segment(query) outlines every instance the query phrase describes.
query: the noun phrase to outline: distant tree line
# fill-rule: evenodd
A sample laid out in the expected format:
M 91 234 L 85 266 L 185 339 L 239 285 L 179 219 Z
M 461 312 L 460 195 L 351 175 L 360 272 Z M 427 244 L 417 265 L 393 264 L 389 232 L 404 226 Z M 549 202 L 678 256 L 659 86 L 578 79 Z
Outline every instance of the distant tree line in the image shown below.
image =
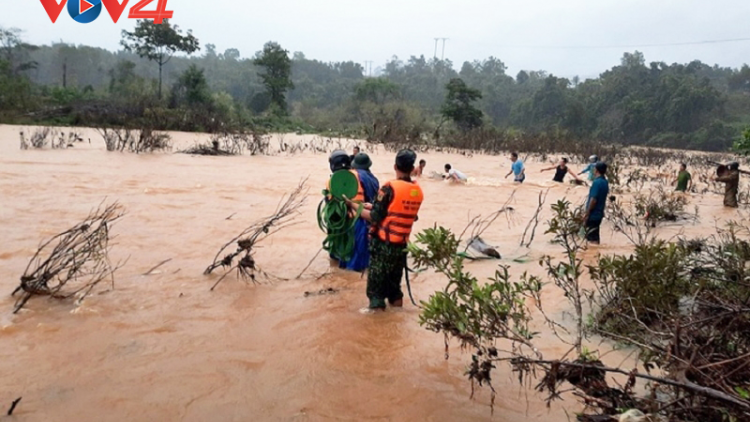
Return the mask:
M 26 44 L 19 30 L 0 28 L 0 122 L 92 125 L 98 119 L 126 125 L 127 119 L 151 116 L 162 129 L 208 131 L 262 124 L 273 130 L 331 131 L 378 140 L 405 137 L 412 142 L 441 142 L 479 130 L 515 131 L 528 134 L 559 134 L 592 141 L 711 150 L 728 150 L 750 124 L 750 66 L 735 69 L 709 65 L 696 61 L 686 64 L 647 63 L 641 52 L 625 53 L 620 63 L 593 79 L 561 78 L 543 71 L 524 71 L 509 76 L 506 65 L 495 57 L 463 64 L 458 71 L 451 61 L 413 57 L 404 62 L 394 57 L 381 68 L 378 77 L 366 77 L 362 65 L 351 61 L 330 63 L 309 59 L 301 52 L 290 53 L 277 43 L 269 42 L 259 52 L 244 56 L 234 47 L 219 53 L 213 44 L 201 45 L 189 30 L 185 36 L 177 26 L 140 23 L 133 32 L 123 32 L 123 51 L 112 52 L 99 48 L 61 43 L 39 46 Z

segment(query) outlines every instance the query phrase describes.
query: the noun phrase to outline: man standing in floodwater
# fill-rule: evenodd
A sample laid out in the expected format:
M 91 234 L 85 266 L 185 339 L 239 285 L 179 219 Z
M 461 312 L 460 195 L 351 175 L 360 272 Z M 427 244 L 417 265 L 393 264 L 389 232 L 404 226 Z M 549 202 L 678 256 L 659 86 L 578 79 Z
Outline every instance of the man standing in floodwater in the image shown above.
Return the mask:
M 609 185 L 606 179 L 607 164 L 603 162 L 597 162 L 594 168 L 595 178 L 591 186 L 584 217 L 586 232 L 586 238 L 589 243 L 596 245 L 600 244 L 600 227 L 604 218 L 606 203 L 609 193 Z
M 362 212 L 361 217 L 371 222 L 370 259 L 366 292 L 370 303 L 364 311 L 369 312 L 386 309 L 386 301 L 393 307 L 403 307 L 403 293 L 401 289 L 401 281 L 406 265 L 407 254 L 406 249 L 413 226 L 424 198 L 421 187 L 410 177 L 417 158 L 416 153 L 410 150 L 402 150 L 396 156 L 394 168 L 397 177 L 382 186 L 375 201 L 371 204 L 367 204 Z M 357 204 L 347 199 L 350 208 L 355 209 Z
M 354 163 L 356 156 L 360 153 L 360 149 L 359 146 L 354 145 L 352 152 L 353 151 L 352 155 L 348 156 L 350 157 L 350 162 L 353 163 Z
M 738 208 L 738 203 L 739 181 L 740 176 L 739 167 L 739 163 L 733 162 L 727 166 L 727 171 L 713 179 L 716 181 L 725 183 L 725 188 L 724 207 Z
M 512 163 L 511 170 L 504 178 L 508 178 L 512 173 L 514 176 L 514 182 L 523 183 L 526 177 L 525 172 L 525 168 L 523 162 L 520 160 L 517 152 L 512 152 L 510 159 Z
M 419 165 L 413 170 L 411 176 L 414 177 L 420 177 L 423 175 L 423 171 L 426 166 L 426 160 L 423 159 L 419 161 Z
M 553 178 L 553 182 L 563 183 L 566 175 L 569 174 L 577 181 L 581 181 L 580 180 L 577 175 L 567 166 L 569 162 L 567 158 L 563 157 L 560 162 L 557 166 L 543 169 L 540 172 L 555 170 L 556 172 Z
M 685 192 L 689 191 L 692 185 L 692 178 L 690 173 L 686 169 L 686 164 L 681 162 L 680 168 L 676 180 L 676 192 Z

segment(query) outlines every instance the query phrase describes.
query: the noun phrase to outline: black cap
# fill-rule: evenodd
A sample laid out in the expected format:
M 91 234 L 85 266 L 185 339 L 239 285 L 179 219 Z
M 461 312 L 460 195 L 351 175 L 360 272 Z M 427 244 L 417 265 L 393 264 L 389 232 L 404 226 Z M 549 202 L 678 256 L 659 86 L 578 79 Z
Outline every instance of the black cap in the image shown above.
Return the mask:
M 349 169 L 351 166 L 351 160 L 349 155 L 345 151 L 341 150 L 334 150 L 329 157 L 329 162 L 330 168 L 332 172 L 343 169 Z
M 737 162 L 732 162 L 728 164 L 729 169 L 732 170 L 738 170 L 740 166 L 741 165 Z
M 597 162 L 595 166 L 596 171 L 603 175 L 605 175 L 607 171 L 608 167 L 606 163 L 604 162 Z
M 402 172 L 409 173 L 413 171 L 417 156 L 415 152 L 409 149 L 405 149 L 398 152 L 396 156 L 395 163 L 397 168 Z

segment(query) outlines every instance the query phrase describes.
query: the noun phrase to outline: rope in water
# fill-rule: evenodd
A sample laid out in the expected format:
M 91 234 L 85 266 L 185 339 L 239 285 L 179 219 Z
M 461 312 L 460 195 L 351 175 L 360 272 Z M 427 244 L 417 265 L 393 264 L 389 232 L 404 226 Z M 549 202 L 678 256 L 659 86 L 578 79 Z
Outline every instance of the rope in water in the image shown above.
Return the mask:
M 343 261 L 347 261 L 351 259 L 354 253 L 355 247 L 355 239 L 354 228 L 364 206 L 360 204 L 355 215 L 351 216 L 347 205 L 343 200 L 332 197 L 327 202 L 325 198 L 318 205 L 317 215 L 319 228 L 327 235 L 323 242 L 323 248 L 336 258 Z M 324 189 L 323 193 L 327 198 L 331 193 Z

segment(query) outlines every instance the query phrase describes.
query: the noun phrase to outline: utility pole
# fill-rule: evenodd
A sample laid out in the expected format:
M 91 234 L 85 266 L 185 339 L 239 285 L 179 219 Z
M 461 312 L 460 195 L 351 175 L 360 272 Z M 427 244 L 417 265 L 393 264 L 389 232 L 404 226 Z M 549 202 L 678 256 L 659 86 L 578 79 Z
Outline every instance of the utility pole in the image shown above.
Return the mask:
M 438 40 L 441 38 L 434 38 L 435 42 L 434 58 L 435 60 L 437 57 L 436 53 L 437 55 Z
M 63 88 L 66 88 L 67 86 L 67 58 L 64 59 L 63 68 Z
M 441 38 L 442 42 L 442 48 L 441 61 L 444 60 L 445 44 L 446 40 L 450 39 L 448 38 Z
M 373 61 L 365 61 L 365 69 L 367 76 L 372 76 L 372 65 Z

